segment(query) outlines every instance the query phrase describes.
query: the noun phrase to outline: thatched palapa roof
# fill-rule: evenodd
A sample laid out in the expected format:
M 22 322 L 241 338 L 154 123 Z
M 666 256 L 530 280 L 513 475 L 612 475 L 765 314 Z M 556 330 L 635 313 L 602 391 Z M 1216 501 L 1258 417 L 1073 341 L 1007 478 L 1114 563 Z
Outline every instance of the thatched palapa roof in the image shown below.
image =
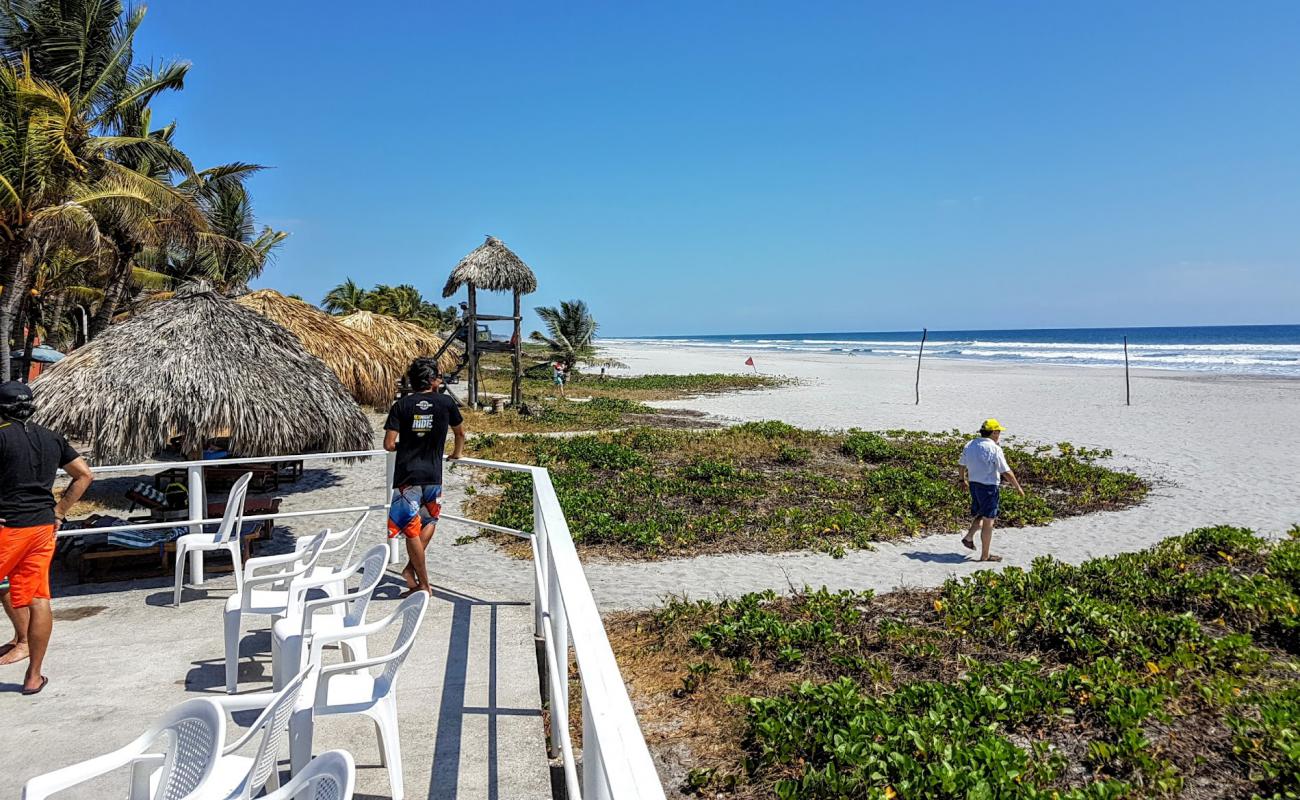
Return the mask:
M 387 354 L 403 374 L 415 358 L 423 356 L 433 356 L 441 349 L 445 340 L 417 325 L 383 315 L 365 311 L 357 311 L 338 319 L 340 323 L 365 336 Z M 439 369 L 444 372 L 452 372 L 458 367 L 458 358 L 450 347 L 439 360 Z
M 537 280 L 530 268 L 500 240 L 489 235 L 485 242 L 462 259 L 451 273 L 443 291 L 443 297 L 452 297 L 462 284 L 471 283 L 478 289 L 493 291 L 518 291 L 522 294 L 529 294 L 537 290 Z
M 148 459 L 179 435 L 185 453 L 197 453 L 209 437 L 229 436 L 231 451 L 244 457 L 370 449 L 373 437 L 370 422 L 324 362 L 309 353 L 290 331 L 212 291 L 187 289 L 170 300 L 152 303 L 47 370 L 33 385 L 40 423 L 93 446 L 97 464 L 121 463 Z
M 299 299 L 288 297 L 270 289 L 263 289 L 238 297 L 235 302 L 256 312 L 287 329 L 298 338 L 306 350 L 322 360 L 338 377 L 342 384 L 358 402 L 386 409 L 393 399 L 403 370 L 384 349 L 359 331 L 341 324 L 337 318 Z

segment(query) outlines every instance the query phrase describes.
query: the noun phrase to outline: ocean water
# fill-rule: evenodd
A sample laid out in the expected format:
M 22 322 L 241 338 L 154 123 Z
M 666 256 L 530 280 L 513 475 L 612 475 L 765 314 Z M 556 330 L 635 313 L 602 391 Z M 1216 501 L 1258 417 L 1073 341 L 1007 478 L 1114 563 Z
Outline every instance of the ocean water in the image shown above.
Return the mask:
M 1036 364 L 1075 365 L 1089 367 L 1115 367 L 1124 365 L 1123 337 L 1128 336 L 1128 358 L 1131 367 L 1300 377 L 1300 325 L 1229 326 L 930 331 L 925 344 L 925 357 L 932 358 Z M 679 347 L 730 348 L 746 356 L 772 351 L 836 354 L 847 358 L 862 354 L 915 359 L 921 339 L 921 331 L 901 332 L 792 333 L 655 337 L 601 340 L 604 344 L 631 343 Z

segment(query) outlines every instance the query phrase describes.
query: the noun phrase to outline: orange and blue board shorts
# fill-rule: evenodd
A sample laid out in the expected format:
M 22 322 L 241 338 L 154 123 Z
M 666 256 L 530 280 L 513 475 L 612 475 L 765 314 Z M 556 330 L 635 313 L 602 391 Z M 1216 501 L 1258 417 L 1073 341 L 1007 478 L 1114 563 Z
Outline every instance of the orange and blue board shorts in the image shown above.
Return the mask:
M 55 549 L 55 535 L 54 524 L 26 527 L 0 527 L 0 575 L 8 578 L 11 603 L 14 607 L 21 608 L 28 607 L 33 599 L 47 599 L 51 598 L 49 576 Z
M 402 535 L 411 538 L 418 537 L 424 525 L 437 522 L 440 516 L 441 508 L 440 499 L 442 492 L 442 485 L 409 485 L 393 489 L 387 524 L 390 539 Z

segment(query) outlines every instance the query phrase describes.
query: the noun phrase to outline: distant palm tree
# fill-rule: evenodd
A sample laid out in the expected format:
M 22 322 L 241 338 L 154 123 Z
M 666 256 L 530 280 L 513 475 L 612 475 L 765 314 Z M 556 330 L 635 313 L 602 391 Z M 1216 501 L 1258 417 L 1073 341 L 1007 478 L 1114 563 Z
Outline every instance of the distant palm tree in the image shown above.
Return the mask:
M 560 307 L 538 307 L 533 310 L 542 320 L 547 329 L 549 336 L 534 330 L 530 335 L 531 340 L 545 344 L 550 348 L 553 357 L 564 364 L 571 372 L 579 361 L 588 361 L 595 356 L 594 338 L 599 325 L 590 314 L 585 302 L 581 300 L 561 301 Z
M 347 278 L 343 283 L 334 287 L 327 293 L 322 302 L 322 307 L 331 314 L 342 315 L 352 313 L 359 310 L 365 310 L 369 293 L 357 285 L 351 278 Z

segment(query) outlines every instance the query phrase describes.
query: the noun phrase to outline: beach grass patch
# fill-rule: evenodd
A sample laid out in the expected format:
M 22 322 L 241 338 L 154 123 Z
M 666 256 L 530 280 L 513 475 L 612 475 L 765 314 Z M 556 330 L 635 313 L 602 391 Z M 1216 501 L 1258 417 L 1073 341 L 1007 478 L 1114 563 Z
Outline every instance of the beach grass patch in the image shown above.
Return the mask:
M 583 549 L 617 557 L 642 559 L 724 552 L 766 552 L 813 549 L 834 553 L 921 532 L 962 529 L 969 520 L 969 502 L 955 465 L 966 438 L 955 432 L 941 434 L 907 431 L 833 433 L 802 430 L 781 422 L 758 422 L 712 431 L 639 428 L 563 438 L 536 436 L 475 438 L 469 446 L 472 456 L 542 465 L 549 469 L 576 544 Z M 1008 458 L 1030 494 L 1004 493 L 1000 526 L 1040 525 L 1060 517 L 1125 507 L 1141 501 L 1149 487 L 1136 475 L 1112 470 L 1099 463 L 1108 453 L 1069 446 L 1021 448 L 1006 444 Z M 479 494 L 468 502 L 471 515 L 504 526 L 530 531 L 532 522 L 531 478 L 520 473 L 487 473 L 484 478 L 502 490 Z
M 981 572 L 932 590 L 885 593 L 807 590 L 783 598 L 768 590 L 718 602 L 674 600 L 658 611 L 612 615 L 607 626 L 652 749 L 666 754 L 670 781 L 684 792 L 726 798 L 1025 798 L 1294 798 L 1300 796 L 1300 664 L 1296 662 L 1297 589 L 1274 571 L 1276 552 L 1289 553 L 1300 538 L 1271 542 L 1235 527 L 1201 529 L 1142 552 L 1095 559 L 1077 567 L 1044 557 L 1028 568 Z M 1212 576 L 1214 595 L 1206 598 L 1203 577 Z

